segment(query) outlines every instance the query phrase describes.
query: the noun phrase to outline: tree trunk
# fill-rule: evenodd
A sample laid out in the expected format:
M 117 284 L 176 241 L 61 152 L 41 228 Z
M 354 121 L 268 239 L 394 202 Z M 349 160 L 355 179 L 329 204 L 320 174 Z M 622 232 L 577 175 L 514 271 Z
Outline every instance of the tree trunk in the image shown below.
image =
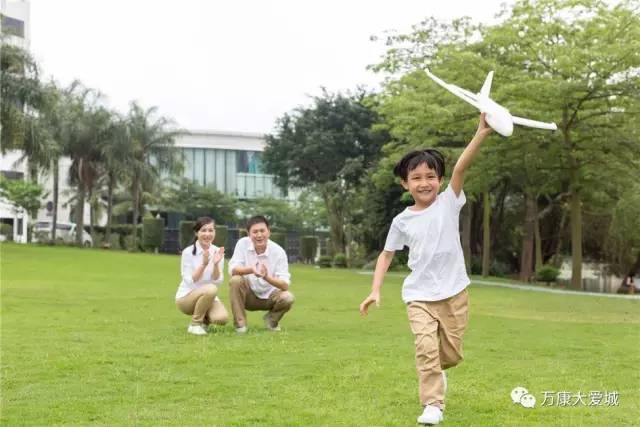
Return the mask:
M 582 290 L 582 226 L 581 203 L 580 195 L 575 192 L 572 192 L 570 200 L 570 211 L 571 233 L 572 263 L 572 267 L 571 288 L 573 289 Z
M 539 270 L 543 265 L 542 244 L 541 237 L 540 224 L 538 212 L 537 200 L 534 206 L 535 206 L 536 213 L 535 216 L 534 227 L 535 249 L 535 271 Z
M 471 215 L 472 209 L 470 205 L 473 202 L 469 202 L 464 205 L 461 212 L 462 218 L 461 220 L 462 224 L 461 240 L 466 269 L 468 274 L 472 273 L 471 272 Z
M 140 192 L 138 179 L 137 178 L 133 180 L 132 198 L 133 200 L 133 217 L 132 221 L 133 225 L 132 238 L 132 247 L 127 249 L 133 251 L 137 251 L 137 227 L 139 211 L 139 194 Z
M 82 239 L 84 223 L 83 224 L 84 211 L 85 189 L 83 180 L 79 180 L 78 185 L 78 191 L 76 204 L 75 215 L 76 228 L 75 237 L 75 242 L 77 246 L 82 247 L 83 245 Z
M 563 142 L 568 153 L 569 182 L 570 202 L 571 253 L 572 264 L 571 289 L 582 289 L 582 227 L 581 204 L 578 173 L 579 169 L 578 159 L 574 158 L 574 154 L 575 147 L 571 138 L 570 130 L 568 124 L 568 111 L 566 107 L 563 113 L 563 123 L 562 130 Z
M 93 189 L 90 189 L 88 194 L 90 214 L 90 229 L 89 231 L 91 236 L 93 237 L 94 233 L 95 216 L 96 212 L 94 211 L 96 211 L 93 198 Z
M 482 276 L 486 278 L 489 274 L 490 268 L 490 239 L 491 235 L 490 230 L 490 212 L 491 208 L 490 201 L 490 197 L 488 191 L 483 193 L 483 239 L 482 262 Z
M 115 177 L 113 173 L 109 173 L 108 189 L 107 200 L 107 221 L 105 233 L 105 243 L 109 246 L 111 239 L 112 212 L 113 206 L 113 192 L 115 184 Z
M 345 243 L 344 218 L 339 199 L 340 196 L 334 192 L 326 185 L 323 185 L 321 192 L 327 208 L 328 220 L 330 228 L 331 243 L 333 247 L 334 254 L 339 253 L 345 254 Z
M 536 213 L 535 206 L 536 201 L 532 194 L 525 192 L 525 216 L 523 230 L 520 270 L 520 280 L 529 282 L 533 275 L 532 267 L 533 263 L 534 237 L 534 226 Z
M 53 161 L 52 167 L 53 177 L 53 209 L 52 220 L 51 239 L 51 243 L 54 244 L 56 243 L 56 236 L 58 215 L 59 193 L 59 158 L 56 157 Z
M 567 211 L 563 204 L 561 207 L 562 210 L 560 223 L 558 227 L 557 238 L 555 250 L 552 259 L 552 264 L 557 267 L 561 267 L 561 253 L 563 240 L 562 239 L 567 217 Z

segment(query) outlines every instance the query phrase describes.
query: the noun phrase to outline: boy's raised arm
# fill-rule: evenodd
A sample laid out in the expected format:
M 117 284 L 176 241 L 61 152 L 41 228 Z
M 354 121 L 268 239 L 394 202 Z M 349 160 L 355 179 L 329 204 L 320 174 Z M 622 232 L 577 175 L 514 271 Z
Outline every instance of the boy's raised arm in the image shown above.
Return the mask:
M 482 112 L 477 130 L 473 138 L 466 147 L 457 162 L 453 170 L 451 181 L 451 186 L 457 198 L 463 188 L 464 180 L 464 174 L 466 170 L 470 165 L 472 161 L 479 149 L 481 144 L 484 140 L 492 131 L 486 122 L 485 117 L 485 113 Z
M 370 294 L 360 305 L 360 311 L 361 315 L 367 315 L 369 306 L 375 302 L 376 306 L 380 306 L 380 289 L 382 285 L 384 277 L 391 263 L 395 252 L 383 250 L 378 257 L 372 283 L 372 290 Z

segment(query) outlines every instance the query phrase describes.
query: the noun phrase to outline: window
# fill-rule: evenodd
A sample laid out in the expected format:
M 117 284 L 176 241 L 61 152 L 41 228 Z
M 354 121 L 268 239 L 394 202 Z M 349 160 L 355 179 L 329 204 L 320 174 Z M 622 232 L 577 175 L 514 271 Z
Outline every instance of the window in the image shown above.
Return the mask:
M 16 36 L 24 39 L 24 22 L 18 19 L 2 15 L 2 25 L 3 33 Z
M 205 185 L 205 165 L 204 150 L 199 148 L 194 150 L 194 162 L 193 166 L 194 172 L 194 180 L 200 185 Z
M 9 180 L 20 180 L 24 179 L 24 173 L 15 171 L 3 170 L 1 172 L 4 177 Z
M 250 151 L 237 151 L 237 171 L 243 173 L 250 173 L 259 174 L 263 173 L 262 168 L 262 163 L 261 161 L 262 153 L 258 152 Z

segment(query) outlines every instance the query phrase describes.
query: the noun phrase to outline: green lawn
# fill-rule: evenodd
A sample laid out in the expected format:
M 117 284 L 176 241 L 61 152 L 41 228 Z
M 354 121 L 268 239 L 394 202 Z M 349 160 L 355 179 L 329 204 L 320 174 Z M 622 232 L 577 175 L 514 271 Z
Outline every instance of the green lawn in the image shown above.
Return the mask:
M 414 425 L 419 411 L 412 339 L 400 295 L 401 277 L 390 276 L 383 288 L 382 306 L 365 319 L 359 317 L 356 307 L 369 290 L 371 277 L 349 270 L 322 270 L 294 265 L 292 289 L 298 300 L 283 321 L 281 334 L 263 331 L 259 312 L 249 314 L 250 333 L 237 337 L 231 325 L 201 338 L 185 333 L 189 318 L 176 310 L 173 297 L 179 280 L 179 257 L 6 244 L 1 249 L 2 343 L 2 425 L 186 425 L 343 426 Z M 630 425 L 640 420 L 640 301 L 586 296 L 558 295 L 477 285 L 471 287 L 471 318 L 465 341 L 465 362 L 450 371 L 444 426 L 485 425 Z M 544 391 L 567 392 L 618 391 L 619 406 L 540 407 Z M 525 386 L 539 401 L 533 410 L 511 403 L 509 393 L 516 386 Z M 228 308 L 228 288 L 221 289 L 222 300 Z

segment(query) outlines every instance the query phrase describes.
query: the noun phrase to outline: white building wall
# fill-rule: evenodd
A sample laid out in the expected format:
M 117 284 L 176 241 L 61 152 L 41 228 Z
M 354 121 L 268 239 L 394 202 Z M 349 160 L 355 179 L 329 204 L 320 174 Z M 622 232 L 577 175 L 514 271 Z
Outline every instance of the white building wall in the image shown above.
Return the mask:
M 8 0 L 2 0 L 1 3 L 2 14 L 9 17 L 17 19 L 24 22 L 24 38 L 21 38 L 13 36 L 9 37 L 9 42 L 28 50 L 30 46 L 31 34 L 30 9 L 30 4 L 28 1 Z

